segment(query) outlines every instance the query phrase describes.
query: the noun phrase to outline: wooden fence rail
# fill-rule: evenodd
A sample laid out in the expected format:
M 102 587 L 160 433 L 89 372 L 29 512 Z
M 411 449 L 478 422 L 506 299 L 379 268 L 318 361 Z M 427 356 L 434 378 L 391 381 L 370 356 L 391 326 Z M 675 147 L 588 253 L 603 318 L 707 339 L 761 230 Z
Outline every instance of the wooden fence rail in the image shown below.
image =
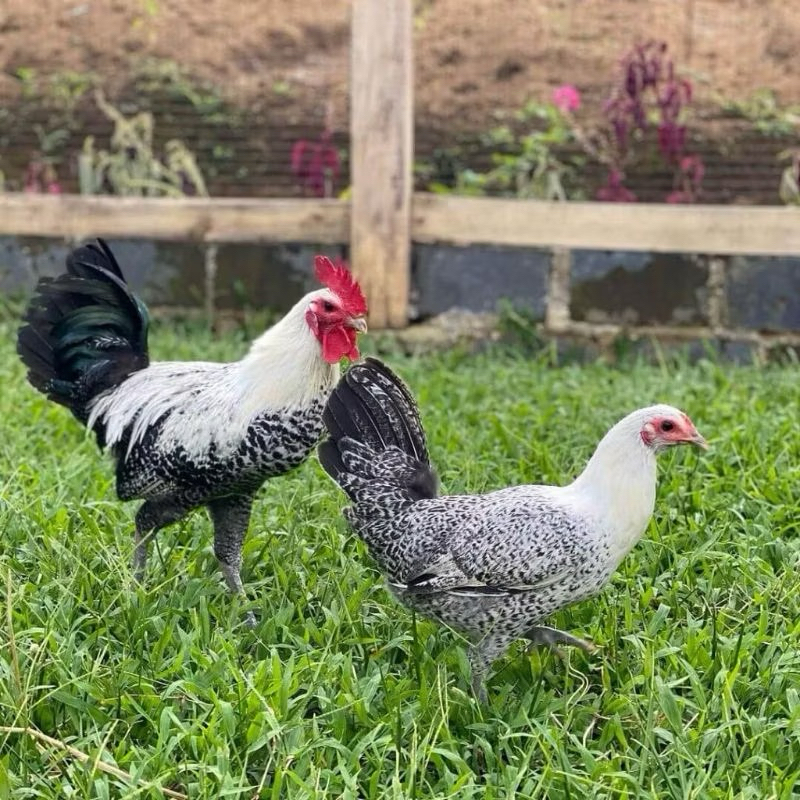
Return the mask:
M 757 206 L 685 205 L 572 202 L 563 203 L 499 198 L 473 198 L 454 196 L 416 195 L 414 199 L 411 236 L 416 242 L 445 242 L 462 245 L 478 243 L 528 247 L 615 250 L 725 255 L 800 255 L 800 209 L 780 206 Z
M 727 255 L 800 255 L 800 210 L 786 207 L 692 206 L 648 204 L 562 203 L 496 198 L 476 198 L 415 194 L 412 201 L 410 239 L 418 243 L 487 244 L 524 247 L 619 250 Z M 199 198 L 176 199 L 95 197 L 0 193 L 0 234 L 70 239 L 94 236 L 217 243 L 298 243 L 347 244 L 350 240 L 350 204 L 341 200 L 311 200 Z
M 337 200 L 193 198 L 154 198 L 0 193 L 0 235 L 32 236 L 68 239 L 80 239 L 94 236 L 175 241 L 198 241 L 212 243 L 274 243 L 285 242 L 344 243 L 349 240 L 350 213 L 348 204 Z

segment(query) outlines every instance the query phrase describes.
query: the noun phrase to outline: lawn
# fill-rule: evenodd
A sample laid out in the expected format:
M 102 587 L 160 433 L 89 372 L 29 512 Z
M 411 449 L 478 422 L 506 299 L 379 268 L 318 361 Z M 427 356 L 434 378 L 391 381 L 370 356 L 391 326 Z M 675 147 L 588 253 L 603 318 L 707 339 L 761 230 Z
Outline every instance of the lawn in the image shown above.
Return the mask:
M 800 597 L 798 586 L 800 455 L 797 367 L 741 367 L 668 358 L 655 367 L 639 363 L 553 367 L 546 356 L 528 359 L 508 352 L 388 358 L 418 396 L 435 461 L 447 492 L 481 491 L 521 482 L 565 482 L 578 471 L 608 427 L 631 409 L 661 400 L 684 408 L 713 446 L 707 454 L 683 447 L 662 457 L 655 520 L 601 597 L 559 613 L 553 624 L 596 641 L 595 655 L 565 650 L 563 660 L 544 650 L 526 656 L 522 642 L 494 666 L 486 708 L 470 697 L 468 668 L 459 636 L 398 608 L 340 517 L 343 497 L 314 460 L 262 489 L 245 549 L 244 580 L 259 624 L 251 631 L 242 625 L 244 605 L 226 596 L 211 552 L 211 526 L 203 511 L 161 534 L 142 589 L 131 581 L 133 505 L 115 500 L 112 467 L 66 410 L 47 402 L 27 386 L 13 349 L 13 325 L 3 324 L 0 349 L 2 489 L 0 497 L 0 583 L 5 605 L 0 618 L 0 725 L 40 730 L 89 756 L 86 762 L 22 733 L 0 733 L 0 798 L 161 798 L 165 787 L 193 798 L 609 798 L 796 798 L 800 781 Z M 202 333 L 158 324 L 150 335 L 155 358 L 237 358 L 245 345 L 241 333 L 214 340 Z M 108 774 L 100 765 L 114 765 L 131 777 Z

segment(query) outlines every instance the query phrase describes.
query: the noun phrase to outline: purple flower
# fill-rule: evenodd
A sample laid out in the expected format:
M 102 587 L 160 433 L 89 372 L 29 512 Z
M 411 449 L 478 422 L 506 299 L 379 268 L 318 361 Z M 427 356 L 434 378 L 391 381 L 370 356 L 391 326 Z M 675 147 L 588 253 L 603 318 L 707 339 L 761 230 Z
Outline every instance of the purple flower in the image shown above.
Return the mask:
M 574 111 L 580 107 L 581 101 L 580 93 L 576 87 L 570 84 L 566 84 L 560 86 L 553 90 L 552 97 L 552 102 L 562 113 L 566 113 Z
M 303 186 L 316 196 L 321 197 L 328 196 L 339 173 L 340 169 L 338 154 L 331 141 L 331 131 L 325 130 L 321 135 L 319 141 L 298 140 L 293 145 L 290 158 L 292 170 Z
M 607 177 L 606 184 L 599 189 L 596 194 L 596 198 L 601 201 L 610 202 L 636 202 L 636 195 L 623 185 L 623 175 L 618 169 L 611 169 Z
M 663 122 L 658 126 L 657 131 L 658 146 L 665 160 L 669 162 L 676 162 L 684 152 L 686 143 L 686 127 L 682 125 L 678 125 L 673 122 Z

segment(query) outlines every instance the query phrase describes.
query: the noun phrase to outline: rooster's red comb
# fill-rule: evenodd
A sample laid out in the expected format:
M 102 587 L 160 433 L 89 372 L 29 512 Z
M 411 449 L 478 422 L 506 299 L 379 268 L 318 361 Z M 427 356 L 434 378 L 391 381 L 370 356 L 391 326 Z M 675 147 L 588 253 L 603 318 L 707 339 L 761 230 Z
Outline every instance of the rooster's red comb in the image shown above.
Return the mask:
M 367 313 L 367 305 L 362 291 L 345 262 L 339 260 L 335 263 L 325 256 L 317 255 L 314 260 L 316 274 L 318 279 L 340 299 L 346 312 L 352 317 L 362 316 Z

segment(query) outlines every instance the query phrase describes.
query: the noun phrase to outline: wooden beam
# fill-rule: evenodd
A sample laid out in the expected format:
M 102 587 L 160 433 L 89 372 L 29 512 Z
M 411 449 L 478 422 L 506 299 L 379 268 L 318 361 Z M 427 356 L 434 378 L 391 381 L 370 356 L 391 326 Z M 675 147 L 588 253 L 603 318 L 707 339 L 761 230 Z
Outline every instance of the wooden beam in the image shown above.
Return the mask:
M 71 239 L 81 239 L 95 236 L 165 240 L 216 242 L 301 242 L 327 244 L 347 243 L 349 236 L 349 204 L 339 200 L 190 198 L 182 199 L 64 195 L 60 196 L 16 193 L 0 193 L 0 235 L 38 236 Z
M 548 248 L 634 250 L 719 255 L 800 255 L 800 209 L 778 206 L 672 206 L 652 204 L 556 203 L 500 198 L 473 198 L 416 194 L 413 199 L 412 239 L 422 243 L 440 242 L 459 245 L 480 244 Z M 179 241 L 272 243 L 293 242 L 347 244 L 350 232 L 350 205 L 341 200 L 313 200 L 198 198 L 181 199 L 0 193 L 0 235 L 76 239 L 98 236 Z M 404 262 L 405 282 L 409 266 Z
M 418 194 L 413 198 L 413 241 L 428 243 L 439 242 L 459 245 L 488 244 L 527 247 L 621 250 L 727 255 L 800 255 L 800 209 L 780 206 L 726 206 L 566 202 L 562 203 L 500 198 L 479 198 Z
M 413 91 L 412 0 L 354 0 L 352 18 L 351 71 L 351 169 L 352 203 L 350 254 L 352 267 L 367 296 L 370 308 L 369 321 L 376 327 L 403 327 L 407 324 L 410 277 L 410 226 L 413 179 Z

